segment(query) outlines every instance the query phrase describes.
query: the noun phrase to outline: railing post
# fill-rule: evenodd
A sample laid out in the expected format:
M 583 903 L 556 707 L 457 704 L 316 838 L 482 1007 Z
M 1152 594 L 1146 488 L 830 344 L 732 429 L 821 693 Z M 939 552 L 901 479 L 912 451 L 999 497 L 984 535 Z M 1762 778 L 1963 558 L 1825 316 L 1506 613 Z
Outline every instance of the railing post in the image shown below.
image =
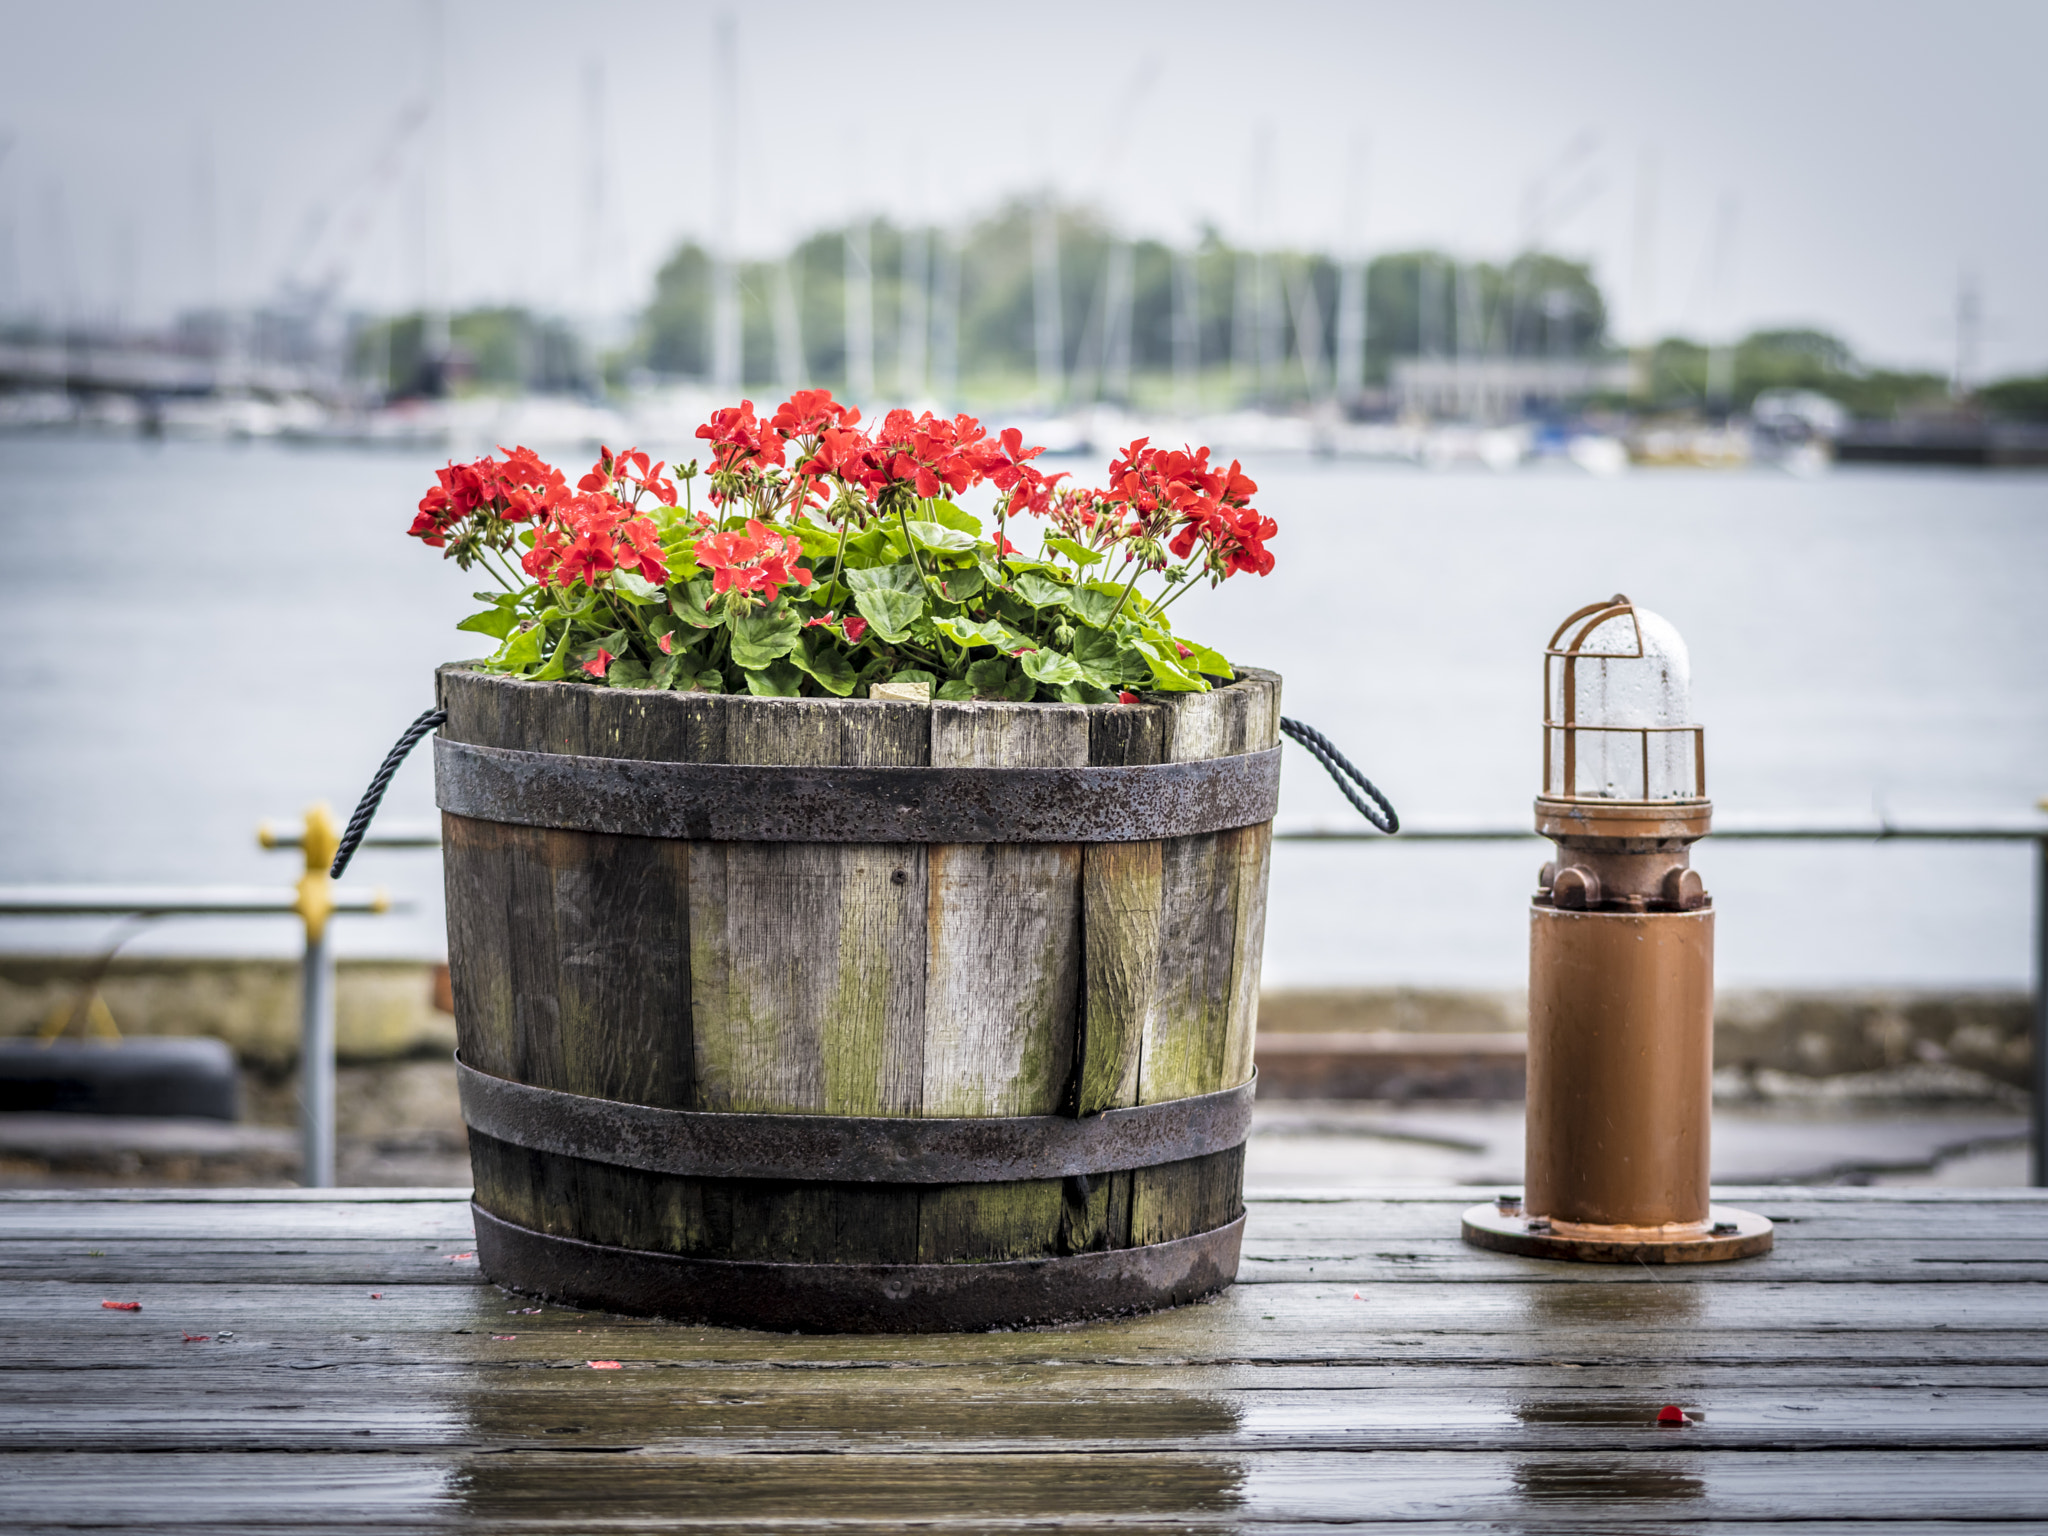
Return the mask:
M 331 928 L 323 923 L 317 930 L 308 925 L 302 972 L 302 1030 L 300 1066 L 302 1153 L 301 1186 L 311 1188 L 332 1188 L 335 1183 L 335 973 Z
M 2034 895 L 2035 951 L 2033 1010 L 2031 1037 L 2031 1183 L 2037 1187 L 2048 1187 L 2048 835 L 2035 838 L 2035 891 Z
M 330 809 L 323 802 L 308 809 L 303 837 L 305 871 L 298 885 L 297 909 L 305 928 L 305 948 L 302 972 L 302 1029 L 300 1067 L 302 1150 L 301 1185 L 310 1188 L 332 1188 L 335 1183 L 335 1070 L 336 1022 L 335 971 L 330 922 L 335 903 L 329 870 L 340 841 Z

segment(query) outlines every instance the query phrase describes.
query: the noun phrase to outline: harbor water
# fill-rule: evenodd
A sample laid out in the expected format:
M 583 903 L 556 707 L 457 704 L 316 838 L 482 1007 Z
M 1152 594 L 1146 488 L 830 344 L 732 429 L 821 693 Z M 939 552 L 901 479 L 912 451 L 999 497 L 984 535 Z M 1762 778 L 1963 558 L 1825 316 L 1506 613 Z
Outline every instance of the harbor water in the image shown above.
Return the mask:
M 1235 659 L 1284 673 L 1286 711 L 1337 739 L 1413 821 L 1525 822 L 1540 777 L 1541 646 L 1567 612 L 1619 591 L 1672 620 L 1691 646 L 1694 706 L 1708 730 L 1709 789 L 1724 817 L 2019 816 L 2048 794 L 2048 476 L 1839 470 L 1814 476 L 1748 472 L 1441 472 L 1278 457 L 1248 464 L 1279 527 L 1276 572 L 1187 596 L 1177 624 Z M 0 614 L 0 883 L 288 882 L 297 857 L 256 847 L 255 825 L 325 799 L 344 817 L 391 740 L 431 699 L 432 667 L 480 648 L 453 628 L 482 582 L 402 536 L 435 457 L 219 443 L 22 436 L 0 438 Z M 1720 976 L 1730 985 L 2016 987 L 2029 981 L 2031 865 L 2024 846 L 1709 843 L 1695 855 L 1720 910 Z M 1544 845 L 1283 844 L 1275 855 L 1265 977 L 1269 986 L 1515 986 L 1525 970 L 1526 904 Z M 349 876 L 414 903 L 409 913 L 341 920 L 342 954 L 441 954 L 438 858 L 430 852 L 368 851 Z M 191 920 L 155 923 L 126 952 L 290 953 L 299 941 L 290 920 Z M 1288 749 L 1280 821 L 1294 827 L 1358 824 L 1312 761 Z M 0 926 L 5 950 L 88 949 L 108 941 L 113 923 L 35 921 Z M 423 750 L 396 779 L 383 816 L 416 825 L 433 818 L 431 770 Z

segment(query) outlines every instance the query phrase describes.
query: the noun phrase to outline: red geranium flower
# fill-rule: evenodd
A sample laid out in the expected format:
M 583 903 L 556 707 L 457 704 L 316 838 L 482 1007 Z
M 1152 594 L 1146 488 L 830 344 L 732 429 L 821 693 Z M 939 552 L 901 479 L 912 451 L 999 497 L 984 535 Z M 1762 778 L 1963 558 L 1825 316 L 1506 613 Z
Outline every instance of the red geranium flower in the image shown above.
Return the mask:
M 857 407 L 839 405 L 827 389 L 797 391 L 779 407 L 769 422 L 773 430 L 788 440 L 817 438 L 830 428 L 849 428 L 859 421 L 861 413 Z
M 850 614 L 843 617 L 828 613 L 807 621 L 805 628 L 823 626 L 838 631 L 849 644 L 858 644 L 869 627 L 868 620 L 857 614 Z
M 713 411 L 709 422 L 698 429 L 695 436 L 713 443 L 712 461 L 714 472 L 721 472 L 750 467 L 764 469 L 783 466 L 785 459 L 785 440 L 775 426 L 756 419 L 752 402 L 743 400 L 740 406 Z
M 762 602 L 773 602 L 783 586 L 809 586 L 812 572 L 796 564 L 802 548 L 799 537 L 779 533 L 750 518 L 744 532 L 711 533 L 696 541 L 695 559 L 714 573 L 714 594 L 735 590 L 758 595 Z

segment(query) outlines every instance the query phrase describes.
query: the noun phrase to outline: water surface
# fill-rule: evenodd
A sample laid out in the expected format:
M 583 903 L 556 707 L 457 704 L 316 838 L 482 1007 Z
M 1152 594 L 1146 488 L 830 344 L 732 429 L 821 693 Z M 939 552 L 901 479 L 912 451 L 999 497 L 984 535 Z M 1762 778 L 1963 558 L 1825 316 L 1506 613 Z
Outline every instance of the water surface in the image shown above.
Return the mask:
M 1541 645 L 1566 612 L 1619 590 L 1672 619 L 1691 644 L 1696 709 L 1708 728 L 1709 788 L 1723 814 L 2018 814 L 2048 792 L 2048 477 L 1931 473 L 1640 473 L 1610 481 L 1542 472 L 1503 477 L 1278 460 L 1250 466 L 1280 527 L 1275 574 L 1188 596 L 1176 611 L 1186 631 L 1286 677 L 1286 710 L 1337 738 L 1412 819 L 1526 820 L 1540 771 Z M 293 877 L 295 856 L 256 849 L 255 823 L 325 798 L 344 816 L 393 737 L 431 698 L 432 666 L 478 648 L 452 628 L 478 584 L 402 535 L 434 459 L 269 446 L 19 437 L 0 439 L 0 613 L 0 881 L 246 882 Z M 2020 848 L 1828 845 L 1790 848 L 1707 844 L 1696 857 L 1718 902 L 1723 983 L 2025 985 L 2030 967 L 2028 855 Z M 1516 984 L 1524 971 L 1525 907 L 1542 844 L 1281 848 L 1275 859 L 1268 984 Z M 351 874 L 418 902 L 412 915 L 344 921 L 344 953 L 440 954 L 437 856 L 366 852 Z M 294 924 L 180 921 L 142 938 L 137 948 L 288 953 Z M 1339 825 L 1353 816 L 1305 755 L 1289 748 L 1282 823 Z M 431 774 L 424 751 L 396 779 L 384 814 L 398 822 L 432 819 Z M 0 925 L 0 948 L 96 943 L 107 923 Z

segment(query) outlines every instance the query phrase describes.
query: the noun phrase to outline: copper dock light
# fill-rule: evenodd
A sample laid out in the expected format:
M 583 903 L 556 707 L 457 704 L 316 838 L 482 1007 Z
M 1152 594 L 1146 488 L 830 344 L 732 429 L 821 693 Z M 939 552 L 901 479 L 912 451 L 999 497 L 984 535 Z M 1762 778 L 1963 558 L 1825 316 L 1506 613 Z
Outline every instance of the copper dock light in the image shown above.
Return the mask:
M 1710 831 L 1702 729 L 1691 720 L 1688 652 L 1669 622 L 1619 596 L 1570 615 L 1545 648 L 1544 790 L 1535 803 L 1536 828 L 1557 846 L 1532 903 L 1525 1196 L 1473 1207 L 1463 1215 L 1463 1236 L 1477 1246 L 1534 1256 L 1596 1262 L 1703 1262 L 1754 1256 L 1772 1247 L 1772 1223 L 1752 1213 L 1709 1205 L 1714 912 L 1699 875 L 1690 866 L 1690 845 Z

